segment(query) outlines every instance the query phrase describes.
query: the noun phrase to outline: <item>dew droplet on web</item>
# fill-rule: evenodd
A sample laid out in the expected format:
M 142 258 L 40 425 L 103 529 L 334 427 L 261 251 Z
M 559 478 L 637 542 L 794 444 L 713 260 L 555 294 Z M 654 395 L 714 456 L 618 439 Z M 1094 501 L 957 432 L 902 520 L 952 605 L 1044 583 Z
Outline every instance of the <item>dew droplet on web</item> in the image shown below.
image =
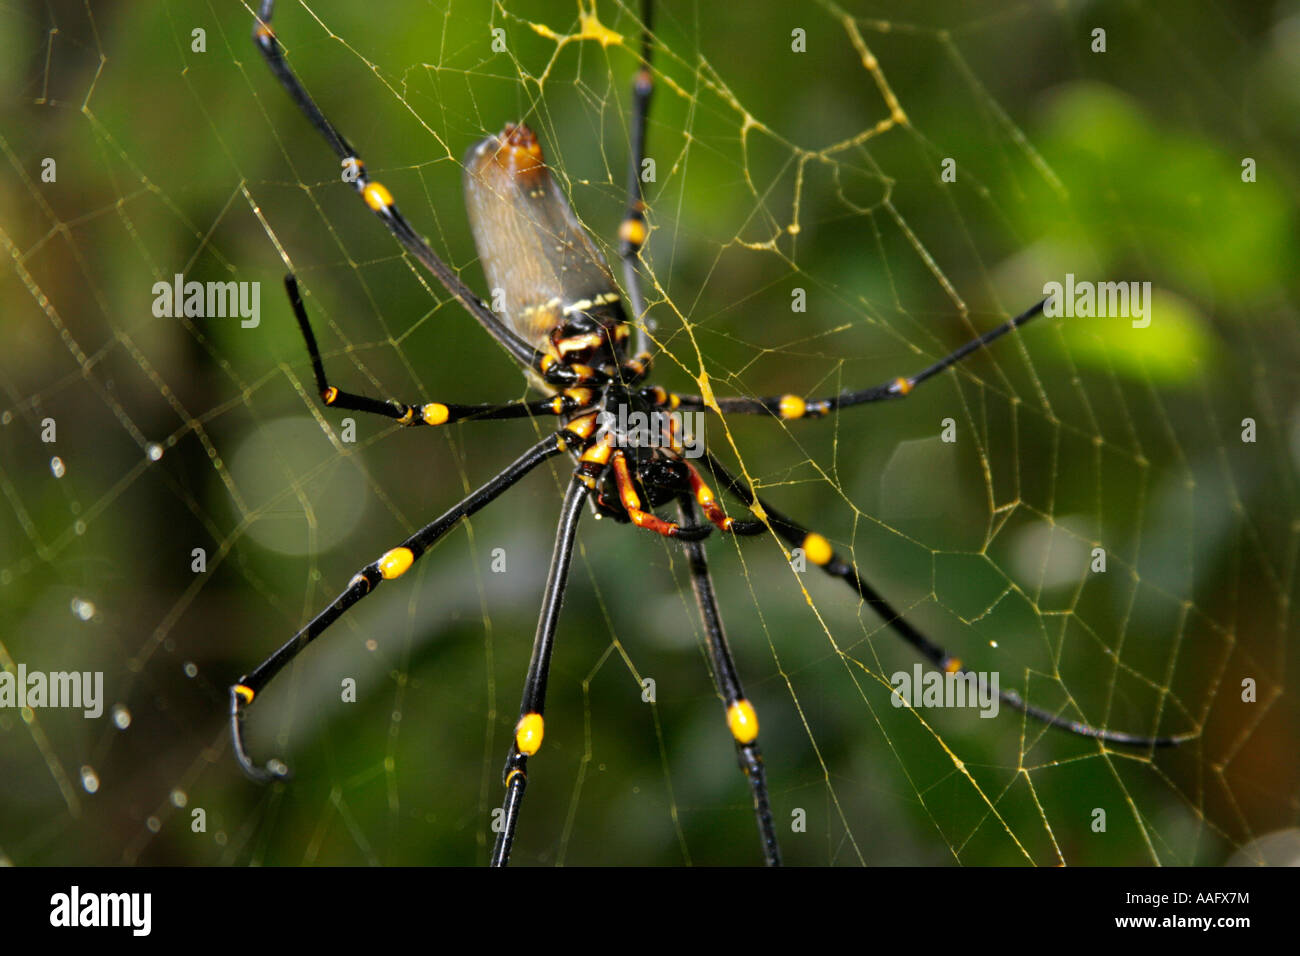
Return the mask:
M 146 456 L 151 461 L 159 461 L 163 456 L 164 450 L 162 445 L 155 442 L 151 442 L 146 447 Z
M 88 765 L 85 765 L 80 768 L 80 777 L 83 788 L 87 793 L 92 794 L 96 793 L 99 789 L 100 783 L 99 777 L 94 769 Z
M 66 468 L 60 457 L 56 456 L 50 460 L 50 468 L 55 478 L 62 478 L 66 472 Z
M 169 795 L 169 799 L 173 806 L 180 808 L 184 807 L 188 802 L 188 794 L 183 790 L 179 788 L 174 788 Z
M 125 730 L 131 725 L 132 716 L 128 708 L 121 704 L 115 704 L 112 710 L 112 720 L 115 726 L 120 730 Z
M 196 677 L 198 673 L 198 669 L 197 665 L 190 661 L 186 661 L 183 666 L 183 670 L 186 676 L 190 678 Z
M 73 615 L 83 621 L 89 621 L 94 617 L 96 609 L 94 603 L 75 596 L 70 603 L 70 608 Z

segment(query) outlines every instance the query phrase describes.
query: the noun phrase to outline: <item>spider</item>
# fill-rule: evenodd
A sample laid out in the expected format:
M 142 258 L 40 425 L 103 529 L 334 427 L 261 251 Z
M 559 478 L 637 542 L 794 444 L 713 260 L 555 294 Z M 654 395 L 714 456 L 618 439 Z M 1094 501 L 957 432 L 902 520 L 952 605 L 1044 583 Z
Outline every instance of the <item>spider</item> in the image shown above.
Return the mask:
M 380 400 L 343 390 L 330 383 L 295 278 L 286 275 L 285 287 L 325 406 L 383 416 L 407 427 L 555 416 L 560 426 L 452 508 L 361 569 L 331 604 L 229 691 L 233 752 L 244 771 L 259 782 L 288 776 L 287 766 L 273 758 L 261 769 L 250 759 L 242 738 L 242 722 L 255 696 L 302 650 L 381 583 L 401 577 L 440 538 L 550 459 L 567 454 L 575 463 L 563 501 L 517 723 L 503 769 L 504 803 L 490 864 L 504 866 L 509 860 L 528 779 L 528 762 L 542 747 L 547 678 L 579 520 L 587 502 L 595 513 L 683 543 L 715 681 L 741 770 L 748 781 L 764 859 L 771 866 L 781 862 L 759 742 L 759 717 L 746 695 L 719 614 L 703 542 L 712 533 L 742 537 L 772 532 L 822 571 L 845 582 L 902 639 L 942 673 L 971 674 L 962 663 L 904 619 L 823 536 L 780 512 L 707 452 L 689 458 L 669 412 L 688 410 L 769 416 L 785 421 L 826 417 L 848 407 L 905 398 L 918 386 L 1042 313 L 1045 302 L 1038 303 L 913 375 L 896 377 L 876 386 L 811 400 L 791 394 L 758 398 L 681 395 L 647 383 L 653 362 L 640 327 L 631 353 L 633 331 L 609 266 L 586 232 L 547 167 L 538 139 L 525 124 L 512 124 L 472 146 L 465 158 L 464 191 L 472 231 L 497 312 L 461 281 L 402 215 L 388 189 L 368 176 L 359 155 L 319 108 L 288 65 L 272 27 L 273 0 L 263 0 L 252 35 L 272 73 L 341 161 L 342 175 L 408 253 L 425 266 L 547 395 L 541 399 L 482 405 Z M 652 92 L 652 1 L 645 0 L 639 69 L 634 82 L 626 213 L 618 234 L 628 306 L 635 317 L 646 314 L 637 265 L 648 230 L 639 174 Z M 1180 737 L 1148 737 L 1091 727 L 1031 705 L 1013 690 L 1000 689 L 1001 701 L 1048 725 L 1112 744 L 1147 748 L 1177 744 Z M 736 498 L 753 517 L 738 519 L 727 514 L 714 487 Z M 619 426 L 637 412 L 667 427 L 635 431 Z M 655 510 L 674 503 L 676 519 L 661 517 Z

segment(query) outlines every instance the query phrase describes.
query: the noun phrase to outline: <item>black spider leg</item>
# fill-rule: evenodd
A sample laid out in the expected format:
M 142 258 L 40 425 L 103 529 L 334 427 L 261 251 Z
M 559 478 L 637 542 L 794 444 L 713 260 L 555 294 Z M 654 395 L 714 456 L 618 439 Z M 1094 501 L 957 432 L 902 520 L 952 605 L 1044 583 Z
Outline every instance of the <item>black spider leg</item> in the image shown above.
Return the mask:
M 916 629 L 863 578 L 854 565 L 838 556 L 824 537 L 808 530 L 779 512 L 723 467 L 709 452 L 705 460 L 708 469 L 722 486 L 752 508 L 756 502 L 765 512 L 772 528 L 791 545 L 803 549 L 807 559 L 831 576 L 841 578 L 861 596 L 895 633 L 916 649 L 939 670 L 952 673 L 973 674 L 982 688 L 984 684 L 982 676 L 962 666 L 961 662 Z M 1079 721 L 1070 720 L 1028 703 L 1014 690 L 1000 688 L 999 697 L 1008 705 L 1043 723 L 1083 737 L 1093 738 L 1112 744 L 1141 748 L 1170 747 L 1193 738 L 1194 734 L 1155 737 L 1101 729 Z
M 645 150 L 647 121 L 653 90 L 651 68 L 653 48 L 651 36 L 653 8 L 653 0 L 643 0 L 642 15 L 641 66 L 634 81 L 631 133 L 632 137 L 627 180 L 627 203 L 625 217 L 619 229 L 620 250 L 626 287 L 632 314 L 637 324 L 637 352 L 643 352 L 647 345 L 645 305 L 638 268 L 639 253 L 647 237 L 647 229 L 641 176 Z
M 263 0 L 253 31 L 253 37 L 268 65 L 303 114 L 327 142 L 341 161 L 344 181 L 351 183 L 369 207 L 385 224 L 406 250 L 426 267 L 498 342 L 523 366 L 536 369 L 544 356 L 518 337 L 442 260 L 402 216 L 387 189 L 367 177 L 364 165 L 350 144 L 324 115 L 285 61 L 282 48 L 270 26 L 274 0 Z
M 589 489 L 576 474 L 568 487 L 563 503 L 530 662 L 522 697 L 520 714 L 503 772 L 503 780 L 506 791 L 502 817 L 490 864 L 496 868 L 508 864 L 527 782 L 526 766 L 528 757 L 536 753 L 542 744 L 544 704 L 555 634 L 564 597 L 577 527 Z
M 341 390 L 329 384 L 316 340 L 294 275 L 290 273 L 284 277 L 285 288 L 309 354 L 318 391 L 325 405 L 337 409 L 358 411 L 389 418 L 403 425 L 423 425 L 436 426 L 464 420 L 480 421 L 514 419 L 547 414 L 560 415 L 579 408 L 579 402 L 568 395 L 557 395 L 534 401 L 517 401 L 505 403 L 468 405 L 436 402 L 409 404 L 394 400 L 380 400 Z
M 480 510 L 516 483 L 538 465 L 564 450 L 567 440 L 579 441 L 578 437 L 561 432 L 547 437 L 532 447 L 496 476 L 442 515 L 406 539 L 403 543 L 361 569 L 332 603 L 265 661 L 230 688 L 230 717 L 233 748 L 239 764 L 251 778 L 261 781 L 287 776 L 287 769 L 280 760 L 269 761 L 265 770 L 255 766 L 247 754 L 242 737 L 242 723 L 246 709 L 261 690 L 312 641 L 321 634 L 351 607 L 374 590 L 381 582 L 401 576 L 440 538 L 465 518 Z
M 906 397 L 920 384 L 957 364 L 974 352 L 1040 315 L 1047 303 L 1044 299 L 1022 313 L 963 345 L 951 353 L 915 375 L 895 378 L 881 384 L 857 391 L 845 392 L 835 396 L 806 400 L 792 394 L 755 398 L 728 397 L 716 399 L 719 410 L 725 413 L 770 414 L 786 420 L 821 417 L 845 407 Z M 680 408 L 707 408 L 701 396 L 680 395 Z
M 749 783 L 765 861 L 770 866 L 780 866 L 781 860 L 771 809 L 762 754 L 757 742 L 758 722 L 752 706 L 746 699 L 718 610 L 703 542 L 689 539 L 684 545 L 690 568 L 693 588 L 703 623 L 716 687 L 723 700 L 726 717 L 735 741 L 738 763 Z M 684 495 L 678 500 L 683 524 L 694 524 L 697 520 L 695 506 L 690 498 Z

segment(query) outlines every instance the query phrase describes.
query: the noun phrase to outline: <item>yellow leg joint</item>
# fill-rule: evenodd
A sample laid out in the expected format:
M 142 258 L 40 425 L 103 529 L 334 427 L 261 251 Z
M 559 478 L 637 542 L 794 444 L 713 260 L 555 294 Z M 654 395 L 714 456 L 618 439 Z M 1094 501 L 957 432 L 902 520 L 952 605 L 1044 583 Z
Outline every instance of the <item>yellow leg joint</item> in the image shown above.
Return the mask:
M 414 554 L 409 548 L 399 547 L 386 552 L 377 563 L 381 576 L 386 580 L 399 577 L 411 567 L 414 561 Z
M 745 699 L 741 698 L 730 705 L 727 709 L 726 717 L 729 729 L 738 743 L 745 745 L 752 743 L 758 736 L 759 728 L 757 716 L 754 707 Z
M 900 377 L 895 380 L 894 385 L 897 392 L 902 395 L 908 395 L 914 386 L 908 379 L 902 378 Z
M 367 205 L 372 211 L 379 212 L 393 205 L 394 200 L 391 194 L 383 185 L 376 182 L 372 182 L 364 186 L 363 197 Z
M 431 403 L 423 406 L 421 413 L 422 420 L 428 425 L 433 426 L 444 424 L 449 419 L 449 409 L 445 404 L 437 403 Z
M 807 558 L 815 564 L 821 566 L 828 564 L 833 556 L 833 550 L 827 539 L 818 533 L 809 533 L 804 540 L 802 546 Z
M 530 713 L 521 717 L 516 727 L 516 746 L 520 753 L 530 757 L 540 749 L 544 734 L 544 721 L 542 715 L 535 713 Z
M 806 404 L 805 400 L 796 395 L 788 394 L 780 397 L 778 404 L 778 411 L 782 419 L 798 419 L 804 416 L 806 409 Z
M 573 420 L 567 426 L 567 430 L 584 439 L 589 438 L 596 430 L 597 422 L 595 414 L 589 414 Z
M 963 665 L 960 659 L 951 656 L 946 663 L 944 669 L 948 673 L 957 673 L 962 669 Z
M 338 388 L 329 385 L 322 394 L 322 398 L 326 405 L 332 405 L 336 400 L 338 396 Z
M 613 449 L 607 442 L 603 441 L 593 445 L 585 451 L 580 457 L 580 462 L 593 462 L 604 465 L 609 462 Z
M 619 230 L 619 238 L 634 247 L 639 248 L 644 244 L 646 237 L 646 228 L 644 222 L 638 218 L 627 218 L 621 224 Z
M 255 692 L 250 688 L 245 685 L 239 684 L 233 688 L 236 695 L 243 700 L 245 705 L 250 704 L 254 698 Z

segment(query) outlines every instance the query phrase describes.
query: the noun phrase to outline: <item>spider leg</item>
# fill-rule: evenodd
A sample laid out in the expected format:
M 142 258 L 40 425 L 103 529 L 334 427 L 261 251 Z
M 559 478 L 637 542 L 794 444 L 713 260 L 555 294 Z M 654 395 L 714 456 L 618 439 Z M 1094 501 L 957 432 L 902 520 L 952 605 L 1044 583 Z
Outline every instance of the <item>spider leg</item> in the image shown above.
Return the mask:
M 760 520 L 736 520 L 727 515 L 718 502 L 715 494 L 712 489 L 703 479 L 696 468 L 689 460 L 683 459 L 683 464 L 686 466 L 691 493 L 711 523 L 721 531 L 739 536 L 748 536 L 763 533 L 767 528 Z
M 582 513 L 582 506 L 590 490 L 576 474 L 569 486 L 564 499 L 528 672 L 525 682 L 519 717 L 503 773 L 505 789 L 504 815 L 491 858 L 491 866 L 505 866 L 509 860 L 527 781 L 526 766 L 528 757 L 536 753 L 542 744 L 544 728 L 543 714 L 547 684 L 555 633 L 564 596 L 577 526 Z
M 591 401 L 592 392 L 588 389 L 568 389 L 565 393 L 538 400 L 491 404 L 473 404 L 429 403 L 409 404 L 394 400 L 380 400 L 341 390 L 329 384 L 316 340 L 294 274 L 285 275 L 284 284 L 311 360 L 317 388 L 325 405 L 333 408 L 363 412 L 389 418 L 402 425 L 439 425 L 466 420 L 485 421 L 523 418 L 549 414 L 558 416 L 577 409 Z
M 381 219 L 409 254 L 421 262 L 494 338 L 523 366 L 540 370 L 545 356 L 522 340 L 450 269 L 400 213 L 391 194 L 383 185 L 368 178 L 364 165 L 349 142 L 328 120 L 285 61 L 282 48 L 270 25 L 274 0 L 263 0 L 253 28 L 253 38 L 269 67 L 303 114 L 327 142 L 341 161 L 344 181 L 351 183 L 371 210 Z
M 759 726 L 754 708 L 745 696 L 719 614 L 703 543 L 689 540 L 685 545 L 694 591 L 704 627 L 716 687 L 723 701 L 727 723 L 735 741 L 739 766 L 749 782 L 765 860 L 769 866 L 780 866 L 781 858 L 771 811 L 762 756 L 757 741 Z M 691 498 L 684 495 L 678 500 L 683 522 L 692 523 L 697 519 Z
M 706 467 L 723 487 L 752 508 L 757 504 L 765 513 L 772 529 L 788 543 L 803 550 L 808 560 L 830 575 L 845 580 L 896 634 L 912 646 L 936 668 L 947 673 L 974 674 L 982 689 L 984 677 L 963 667 L 963 663 L 916 629 L 863 578 L 854 564 L 839 557 L 825 537 L 802 526 L 779 512 L 723 467 L 712 454 L 706 454 Z M 1144 748 L 1176 746 L 1196 735 L 1148 736 L 1097 728 L 1083 722 L 1071 720 L 1028 703 L 1013 689 L 999 689 L 999 697 L 1008 705 L 1043 723 L 1083 737 L 1094 738 L 1111 744 Z
M 355 604 L 370 593 L 381 583 L 401 576 L 440 538 L 464 518 L 477 512 L 507 490 L 538 465 L 564 450 L 567 432 L 561 432 L 550 436 L 532 447 L 497 475 L 438 518 L 360 570 L 332 603 L 265 661 L 230 688 L 230 726 L 235 757 L 247 775 L 259 782 L 287 776 L 287 769 L 280 760 L 269 760 L 266 771 L 254 765 L 245 748 L 242 735 L 242 724 L 246 710 L 260 691 L 311 642 Z
M 645 304 L 638 267 L 639 253 L 647 237 L 647 230 L 641 176 L 641 168 L 645 153 L 646 127 L 653 86 L 651 67 L 653 49 L 651 37 L 653 8 L 652 0 L 644 0 L 642 7 L 643 28 L 641 46 L 642 66 L 634 79 L 631 137 L 627 183 L 627 205 L 624 219 L 619 228 L 620 253 L 631 312 L 637 323 L 637 350 L 645 353 L 647 337 L 643 327 L 645 317 Z
M 805 399 L 793 394 L 755 398 L 728 397 L 716 399 L 718 409 L 724 413 L 771 414 L 783 420 L 822 417 L 846 407 L 906 397 L 920 384 L 960 362 L 974 352 L 1041 314 L 1047 300 L 1042 300 L 1024 312 L 967 343 L 925 369 L 909 377 L 898 377 L 870 388 L 817 399 Z M 673 407 L 702 408 L 708 407 L 699 395 L 676 395 L 669 393 L 664 401 Z

